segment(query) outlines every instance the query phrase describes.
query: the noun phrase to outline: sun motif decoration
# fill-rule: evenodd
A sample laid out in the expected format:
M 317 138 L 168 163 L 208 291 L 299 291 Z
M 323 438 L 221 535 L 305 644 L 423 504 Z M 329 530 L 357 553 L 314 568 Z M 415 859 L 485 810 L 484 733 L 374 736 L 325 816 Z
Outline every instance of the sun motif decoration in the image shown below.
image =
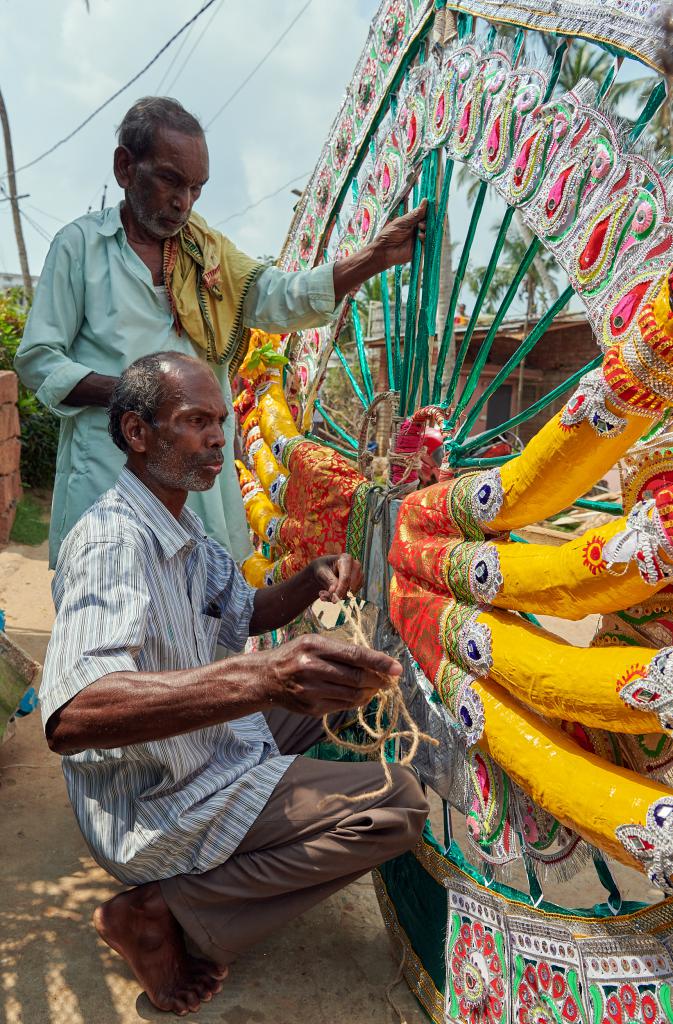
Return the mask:
M 600 537 L 594 536 L 586 543 L 583 549 L 583 563 L 593 575 L 603 572 L 607 567 L 603 557 L 603 544 Z

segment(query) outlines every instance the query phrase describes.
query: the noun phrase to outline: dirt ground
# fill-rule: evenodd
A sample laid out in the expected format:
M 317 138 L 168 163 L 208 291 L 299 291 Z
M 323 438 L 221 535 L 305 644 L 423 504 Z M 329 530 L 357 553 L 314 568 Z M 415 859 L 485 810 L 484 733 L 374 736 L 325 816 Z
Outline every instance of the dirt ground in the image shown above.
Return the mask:
M 95 905 L 119 891 L 117 883 L 93 862 L 79 833 L 66 796 L 58 758 L 47 750 L 38 712 L 18 722 L 16 735 L 0 748 L 0 796 L 2 816 L 2 857 L 0 861 L 0 1024 L 124 1024 L 175 1019 L 153 1009 L 121 959 L 99 941 L 90 922 Z M 402 1018 L 409 1024 L 422 1024 L 426 1019 L 403 982 L 391 993 L 400 1015 L 390 1006 L 385 991 L 398 973 L 369 879 L 363 879 L 308 913 L 234 965 L 222 993 L 190 1019 L 210 1024 L 395 1024 Z M 7 612 L 7 632 L 42 663 L 53 618 L 46 547 L 11 546 L 0 553 L 0 607 Z M 589 905 L 604 898 L 590 870 L 575 877 L 571 886 L 545 886 L 545 896 L 576 905 Z M 615 869 L 625 897 L 651 900 L 656 896 L 645 879 L 628 869 Z M 570 627 L 576 642 L 587 643 L 592 631 L 591 621 Z M 432 816 L 439 820 L 439 801 Z

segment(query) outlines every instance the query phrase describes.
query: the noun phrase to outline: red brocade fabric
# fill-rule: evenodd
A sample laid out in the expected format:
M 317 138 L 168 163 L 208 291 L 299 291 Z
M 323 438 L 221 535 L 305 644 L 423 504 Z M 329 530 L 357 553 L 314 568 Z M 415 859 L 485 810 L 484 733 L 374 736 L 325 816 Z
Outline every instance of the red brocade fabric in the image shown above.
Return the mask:
M 364 477 L 340 455 L 328 448 L 316 445 L 302 444 L 297 447 L 290 457 L 289 464 L 290 473 L 284 500 L 287 517 L 280 528 L 279 543 L 289 553 L 282 561 L 280 572 L 284 578 L 291 574 L 290 570 L 297 571 L 314 558 L 326 554 L 336 554 L 345 550 L 350 512 L 355 491 L 364 481 Z
M 388 559 L 396 572 L 405 574 L 438 590 L 449 591 L 446 582 L 446 568 L 450 551 L 462 539 L 448 511 L 453 481 L 438 484 L 410 494 L 403 502 L 398 515 L 396 529 Z
M 402 575 L 395 574 L 391 582 L 389 597 L 389 609 L 391 621 L 401 636 L 428 678 L 434 680 L 441 662 L 446 656 L 440 641 L 439 630 L 441 616 L 447 605 L 447 595 L 430 591 Z

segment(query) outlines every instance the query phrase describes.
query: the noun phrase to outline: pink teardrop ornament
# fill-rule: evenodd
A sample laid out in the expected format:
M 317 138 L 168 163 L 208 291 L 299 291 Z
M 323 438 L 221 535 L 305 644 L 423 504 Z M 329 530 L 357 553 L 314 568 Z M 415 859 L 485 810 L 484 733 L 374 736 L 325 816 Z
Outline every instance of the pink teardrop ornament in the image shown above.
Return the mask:
M 632 322 L 643 299 L 651 285 L 652 281 L 644 281 L 637 284 L 625 295 L 619 300 L 610 317 L 610 327 L 613 335 L 618 336 L 626 331 Z
M 523 177 L 529 160 L 531 148 L 536 138 L 539 133 L 534 133 L 524 143 L 520 151 L 514 166 L 514 179 L 518 184 Z
M 417 135 L 417 122 L 415 113 L 412 112 L 407 124 L 407 151 L 410 151 L 413 147 L 415 143 Z
M 460 141 L 463 142 L 467 134 L 470 118 L 472 102 L 470 100 L 463 111 L 459 126 L 458 135 Z
M 562 200 L 567 180 L 574 168 L 573 165 L 563 170 L 550 190 L 548 196 L 545 206 L 545 211 L 548 218 L 552 217 Z
M 445 98 L 444 93 L 442 93 L 436 106 L 435 113 L 435 124 L 437 128 L 440 128 L 443 122 L 445 114 Z
M 492 158 L 497 154 L 499 146 L 500 136 L 500 119 L 498 116 L 489 134 L 487 142 L 487 152 L 489 157 Z

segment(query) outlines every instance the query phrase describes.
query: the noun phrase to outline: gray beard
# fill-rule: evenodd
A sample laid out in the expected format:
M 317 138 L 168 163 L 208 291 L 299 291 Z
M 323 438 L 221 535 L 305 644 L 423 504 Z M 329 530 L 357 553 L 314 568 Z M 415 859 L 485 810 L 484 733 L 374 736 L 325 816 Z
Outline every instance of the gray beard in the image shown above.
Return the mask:
M 189 491 L 205 491 L 211 489 L 216 479 L 208 480 L 201 475 L 198 464 L 187 467 L 177 464 L 171 447 L 164 443 L 161 447 L 161 452 L 155 457 L 147 460 L 147 468 L 160 484 L 168 488 Z
M 147 212 L 145 205 L 132 191 L 128 191 L 126 197 L 135 218 L 142 228 L 155 238 L 161 240 L 177 235 L 182 228 L 180 226 L 171 231 L 159 226 L 156 215 L 152 215 Z

